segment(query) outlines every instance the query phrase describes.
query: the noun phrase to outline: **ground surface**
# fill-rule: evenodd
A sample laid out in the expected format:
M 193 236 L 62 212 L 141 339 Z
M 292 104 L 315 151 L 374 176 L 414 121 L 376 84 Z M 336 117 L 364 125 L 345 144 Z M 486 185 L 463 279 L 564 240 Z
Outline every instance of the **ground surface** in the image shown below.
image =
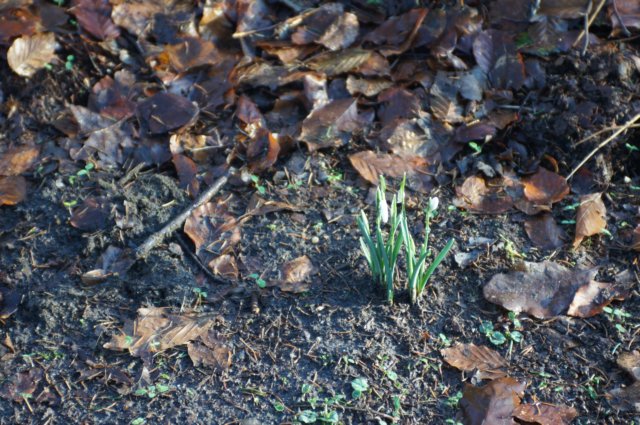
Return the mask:
M 464 382 L 472 378 L 444 363 L 440 350 L 458 342 L 491 346 L 509 361 L 509 375 L 527 383 L 524 400 L 574 406 L 579 424 L 639 423 L 637 413 L 616 410 L 605 396 L 610 390 L 632 382 L 616 364 L 617 352 L 638 349 L 640 310 L 638 299 L 638 253 L 627 249 L 629 232 L 636 224 L 639 205 L 640 154 L 623 146 L 637 144 L 637 131 L 629 130 L 621 140 L 608 146 L 591 162 L 595 185 L 586 192 L 604 191 L 610 237 L 603 235 L 590 238 L 574 251 L 569 240 L 557 250 L 536 249 L 524 230 L 525 214 L 515 211 L 494 215 L 473 214 L 452 205 L 456 188 L 464 179 L 457 171 L 430 194 L 440 198 L 440 213 L 433 223 L 433 246 L 441 247 L 453 236 L 455 247 L 437 271 L 420 305 L 411 305 L 401 292 L 395 304 L 390 306 L 373 284 L 359 246 L 355 216 L 363 208 L 371 212 L 371 185 L 361 178 L 346 157 L 363 149 L 363 141 L 310 153 L 302 146 L 287 154 L 259 177 L 264 199 L 287 202 L 300 210 L 265 213 L 246 220 L 234 255 L 248 272 L 257 271 L 265 280 L 276 279 L 281 264 L 306 254 L 317 268 L 306 293 L 286 293 L 276 287 L 258 288 L 244 275 L 250 290 L 217 298 L 227 285 L 211 281 L 187 251 L 194 248 L 181 230 L 161 244 L 122 277 L 91 286 L 83 285 L 80 274 L 92 269 L 107 247 L 138 244 L 193 202 L 180 186 L 172 165 L 146 166 L 120 186 L 129 169 L 93 170 L 70 185 L 69 178 L 85 165 L 68 160 L 28 172 L 28 199 L 14 206 L 0 206 L 0 283 L 21 296 L 17 309 L 2 325 L 0 380 L 6 389 L 22 371 L 39 374 L 33 396 L 0 399 L 0 423 L 203 423 L 230 424 L 295 423 L 303 412 L 314 412 L 320 418 L 335 411 L 341 423 L 441 423 L 455 419 Z M 629 58 L 630 50 L 597 48 L 582 56 L 575 50 L 544 60 L 547 82 L 543 89 L 518 91 L 511 103 L 522 107 L 520 119 L 499 135 L 500 142 L 517 141 L 548 166 L 550 156 L 564 176 L 596 145 L 574 143 L 594 130 L 630 119 L 638 102 L 637 85 L 640 75 Z M 560 316 L 545 321 L 520 315 L 522 342 L 495 346 L 478 330 L 482 322 L 490 321 L 499 329 L 513 329 L 505 310 L 484 300 L 482 288 L 495 274 L 513 270 L 521 260 L 534 261 L 549 259 L 568 266 L 598 267 L 598 280 L 612 282 L 619 273 L 630 270 L 633 281 L 629 297 L 612 305 L 629 313 L 623 319 L 604 313 L 585 319 Z M 93 84 L 98 77 L 90 61 L 80 60 L 72 71 L 43 72 L 29 81 L 14 75 L 4 60 L 1 68 L 3 97 L 14 102 L 13 114 L 6 105 L 0 129 L 5 144 L 28 137 L 57 159 L 64 139 L 52 123 L 69 104 L 87 104 L 86 78 Z M 194 366 L 184 345 L 157 354 L 149 365 L 131 354 L 103 348 L 127 320 L 134 320 L 140 307 L 166 307 L 174 312 L 192 310 L 213 315 L 212 333 L 231 351 L 231 366 L 225 370 Z M 83 231 L 70 225 L 70 210 L 63 203 L 99 194 L 119 207 L 127 204 L 129 226 L 117 226 L 112 218 L 100 232 Z M 245 212 L 257 185 L 232 179 L 217 196 L 221 199 L 233 194 L 229 209 L 236 218 Z M 412 223 L 421 223 L 427 196 L 411 191 L 408 204 Z M 575 219 L 575 211 L 563 208 L 577 202 L 576 189 L 552 209 L 557 221 Z M 354 399 L 352 381 L 366 377 L 370 389 Z M 463 267 L 454 260 L 454 253 L 472 252 L 476 258 Z M 588 100 L 596 112 L 586 122 L 580 105 Z M 487 158 L 492 153 L 489 145 L 479 157 L 466 150 L 457 158 Z M 562 226 L 572 235 L 573 224 Z M 287 168 L 288 179 L 277 173 Z M 153 385 L 160 393 L 149 394 Z

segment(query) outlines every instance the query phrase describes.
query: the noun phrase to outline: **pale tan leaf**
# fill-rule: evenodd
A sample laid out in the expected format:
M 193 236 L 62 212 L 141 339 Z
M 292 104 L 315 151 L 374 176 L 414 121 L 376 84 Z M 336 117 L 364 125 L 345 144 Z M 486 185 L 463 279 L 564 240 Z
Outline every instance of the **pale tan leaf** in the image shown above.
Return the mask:
M 54 52 L 56 43 L 54 33 L 44 33 L 31 36 L 25 36 L 15 39 L 7 53 L 7 58 L 9 65 L 18 75 L 26 77 L 31 77 L 35 72 L 44 67 L 56 57 Z
M 578 247 L 584 238 L 601 233 L 606 227 L 606 208 L 602 200 L 601 193 L 594 193 L 580 197 L 580 205 L 578 208 L 576 220 L 576 232 L 573 247 L 574 249 Z

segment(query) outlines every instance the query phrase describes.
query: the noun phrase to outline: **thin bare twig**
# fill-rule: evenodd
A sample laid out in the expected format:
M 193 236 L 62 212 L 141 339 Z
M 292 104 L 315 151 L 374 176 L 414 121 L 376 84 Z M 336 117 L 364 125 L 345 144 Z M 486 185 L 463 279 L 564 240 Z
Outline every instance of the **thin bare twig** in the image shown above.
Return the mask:
M 146 258 L 150 251 L 156 247 L 167 237 L 180 228 L 193 211 L 210 200 L 226 183 L 228 179 L 229 172 L 227 171 L 224 175 L 217 180 L 204 192 L 200 195 L 196 201 L 180 214 L 170 221 L 161 229 L 148 237 L 135 251 L 135 259 L 141 259 Z
M 588 47 L 589 41 L 589 29 L 602 9 L 606 3 L 606 0 L 601 0 L 593 14 L 590 14 L 591 8 L 592 3 L 590 2 L 587 10 L 585 14 L 585 26 L 584 28 L 574 42 L 572 46 L 573 47 L 577 46 L 580 41 L 586 36 L 584 48 L 582 53 L 585 54 Z
M 623 125 L 609 137 L 606 139 L 590 152 L 572 171 L 566 178 L 568 180 L 590 159 L 601 149 L 615 139 L 621 134 L 628 129 L 640 119 L 640 114 L 636 114 L 633 118 Z
M 595 138 L 603 133 L 616 130 L 622 127 L 623 126 L 610 126 L 612 127 L 607 127 L 597 131 L 594 133 L 580 140 L 573 145 L 577 146 L 590 140 Z M 628 128 L 640 128 L 640 124 L 636 124 L 628 126 Z

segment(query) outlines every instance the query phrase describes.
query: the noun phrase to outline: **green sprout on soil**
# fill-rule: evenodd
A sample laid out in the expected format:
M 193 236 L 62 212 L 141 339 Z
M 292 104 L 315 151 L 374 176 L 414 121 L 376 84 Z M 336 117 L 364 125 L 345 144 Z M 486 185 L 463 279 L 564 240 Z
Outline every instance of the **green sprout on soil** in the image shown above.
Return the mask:
M 386 199 L 386 183 L 384 177 L 380 175 L 380 183 L 376 190 L 376 217 L 374 229 L 375 233 L 372 237 L 369 222 L 366 215 L 362 210 L 357 220 L 362 237 L 360 239 L 361 249 L 367 261 L 374 279 L 379 286 L 386 289 L 387 301 L 393 303 L 397 267 L 400 251 L 403 243 L 405 247 L 407 285 L 411 303 L 415 303 L 422 294 L 430 278 L 451 248 L 454 241 L 450 239 L 431 264 L 427 265 L 427 259 L 431 254 L 429 247 L 429 237 L 431 232 L 430 223 L 436 212 L 438 205 L 438 198 L 431 198 L 425 215 L 425 235 L 424 240 L 418 252 L 414 239 L 409 230 L 405 208 L 405 190 L 406 176 L 402 181 L 397 194 L 393 195 L 390 206 Z M 387 227 L 385 239 L 383 227 Z
M 134 393 L 134 395 L 139 396 L 146 396 L 150 399 L 154 399 L 157 396 L 170 391 L 170 387 L 166 385 L 162 384 L 155 385 L 150 385 L 146 387 L 142 387 L 137 389 Z
M 250 177 L 251 180 L 254 184 L 258 192 L 263 195 L 266 193 L 266 187 L 260 184 L 260 179 L 257 175 L 253 175 L 253 173 Z
M 474 151 L 474 155 L 478 155 L 482 153 L 482 146 L 475 142 L 469 142 L 468 144 L 470 148 Z
M 73 69 L 74 65 L 75 57 L 74 55 L 68 55 L 66 59 L 65 65 L 65 69 L 68 71 L 74 70 Z
M 253 279 L 257 286 L 261 288 L 265 288 L 266 286 L 266 282 L 261 276 L 256 273 L 254 273 L 247 276 L 248 278 Z
M 369 388 L 368 380 L 366 378 L 360 377 L 351 381 L 351 385 L 353 390 L 352 395 L 353 398 L 356 399 L 360 398 Z
M 89 172 L 95 168 L 94 164 L 90 162 L 86 164 L 84 168 L 78 171 L 75 175 L 69 176 L 68 180 L 71 185 L 75 185 L 77 179 L 81 177 L 87 177 L 89 176 Z

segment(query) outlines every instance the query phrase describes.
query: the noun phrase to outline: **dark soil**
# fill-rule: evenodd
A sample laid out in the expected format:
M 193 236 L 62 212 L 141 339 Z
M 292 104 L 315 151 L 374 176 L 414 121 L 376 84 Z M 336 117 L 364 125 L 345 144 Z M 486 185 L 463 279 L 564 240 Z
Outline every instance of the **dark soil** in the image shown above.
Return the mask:
M 507 312 L 483 299 L 482 286 L 495 274 L 513 269 L 521 261 L 553 260 L 570 266 L 599 267 L 598 281 L 613 281 L 619 272 L 638 269 L 638 255 L 625 248 L 626 238 L 640 204 L 638 188 L 640 154 L 626 150 L 624 143 L 638 144 L 638 134 L 634 129 L 600 152 L 592 162 L 598 190 L 606 190 L 610 237 L 602 235 L 588 239 L 576 252 L 568 247 L 553 252 L 535 249 L 523 230 L 523 213 L 488 216 L 470 214 L 452 206 L 456 178 L 434 190 L 442 207 L 434 226 L 432 245 L 441 248 L 449 237 L 455 238 L 454 251 L 439 268 L 421 304 L 412 307 L 402 294 L 391 307 L 375 287 L 360 251 L 355 215 L 369 204 L 371 187 L 359 177 L 345 158 L 355 147 L 310 154 L 301 149 L 278 161 L 279 171 L 299 161 L 306 165 L 293 176 L 303 184 L 293 187 L 276 172 L 262 176 L 266 198 L 288 202 L 302 208 L 302 212 L 276 212 L 252 218 L 242 228 L 242 240 L 236 253 L 239 260 L 259 266 L 264 278 L 275 278 L 281 263 L 306 254 L 319 270 L 306 294 L 291 294 L 270 288 L 229 295 L 218 302 L 198 304 L 194 288 L 202 288 L 211 300 L 227 286 L 210 280 L 186 250 L 192 248 L 184 235 L 173 236 L 122 277 L 91 287 L 83 285 L 79 276 L 91 268 L 109 245 L 130 246 L 138 244 L 193 202 L 178 185 L 173 167 L 145 168 L 123 186 L 116 184 L 128 171 L 96 171 L 70 185 L 68 178 L 81 168 L 70 161 L 30 174 L 28 200 L 16 206 L 0 208 L 0 282 L 22 296 L 18 309 L 2 326 L 0 381 L 6 386 L 19 372 L 40 369 L 43 375 L 29 402 L 0 399 L 0 423 L 144 423 L 173 423 L 240 424 L 295 423 L 298 413 L 307 409 L 320 415 L 335 410 L 344 424 L 382 423 L 437 424 L 457 417 L 456 397 L 468 377 L 444 363 L 439 350 L 458 341 L 493 346 L 477 329 L 483 320 L 508 327 Z M 631 381 L 615 363 L 616 352 L 637 349 L 640 318 L 637 276 L 634 288 L 627 300 L 613 304 L 630 314 L 619 332 L 614 318 L 604 313 L 587 320 L 562 317 L 542 322 L 521 315 L 523 343 L 493 347 L 510 360 L 510 376 L 528 382 L 524 400 L 573 405 L 579 413 L 577 424 L 629 424 L 640 420 L 636 414 L 616 412 L 604 394 Z M 521 119 L 478 157 L 469 161 L 469 167 L 514 141 L 533 152 L 526 167 L 555 158 L 563 176 L 596 145 L 592 142 L 574 146 L 588 132 L 629 119 L 638 105 L 637 84 L 640 76 L 624 53 L 598 50 L 581 57 L 572 53 L 547 62 L 547 88 L 519 94 L 513 104 L 522 105 Z M 232 349 L 232 366 L 224 372 L 194 367 L 183 346 L 156 355 L 148 369 L 139 358 L 102 347 L 143 306 L 167 307 L 175 311 L 194 307 L 216 315 L 215 331 Z M 13 99 L 18 111 L 2 116 L 0 143 L 32 137 L 46 149 L 56 150 L 61 136 L 51 125 L 68 103 L 86 104 L 85 76 L 95 82 L 90 65 L 81 63 L 74 72 L 47 73 L 26 82 L 12 74 L 3 62 L 1 85 L 5 99 Z M 132 225 L 123 231 L 111 220 L 108 229 L 89 234 L 69 225 L 70 212 L 63 203 L 90 195 L 108 197 L 121 211 L 126 202 Z M 256 187 L 229 183 L 218 196 L 235 195 L 234 214 L 242 215 Z M 412 223 L 420 223 L 427 198 L 412 192 L 409 203 Z M 135 394 L 142 381 L 168 386 L 169 390 L 153 397 Z M 572 219 L 575 213 L 562 208 L 577 201 L 575 192 L 553 210 L 557 220 Z M 351 381 L 366 376 L 371 390 L 354 400 Z M 477 259 L 463 269 L 455 262 L 453 253 L 477 251 Z

